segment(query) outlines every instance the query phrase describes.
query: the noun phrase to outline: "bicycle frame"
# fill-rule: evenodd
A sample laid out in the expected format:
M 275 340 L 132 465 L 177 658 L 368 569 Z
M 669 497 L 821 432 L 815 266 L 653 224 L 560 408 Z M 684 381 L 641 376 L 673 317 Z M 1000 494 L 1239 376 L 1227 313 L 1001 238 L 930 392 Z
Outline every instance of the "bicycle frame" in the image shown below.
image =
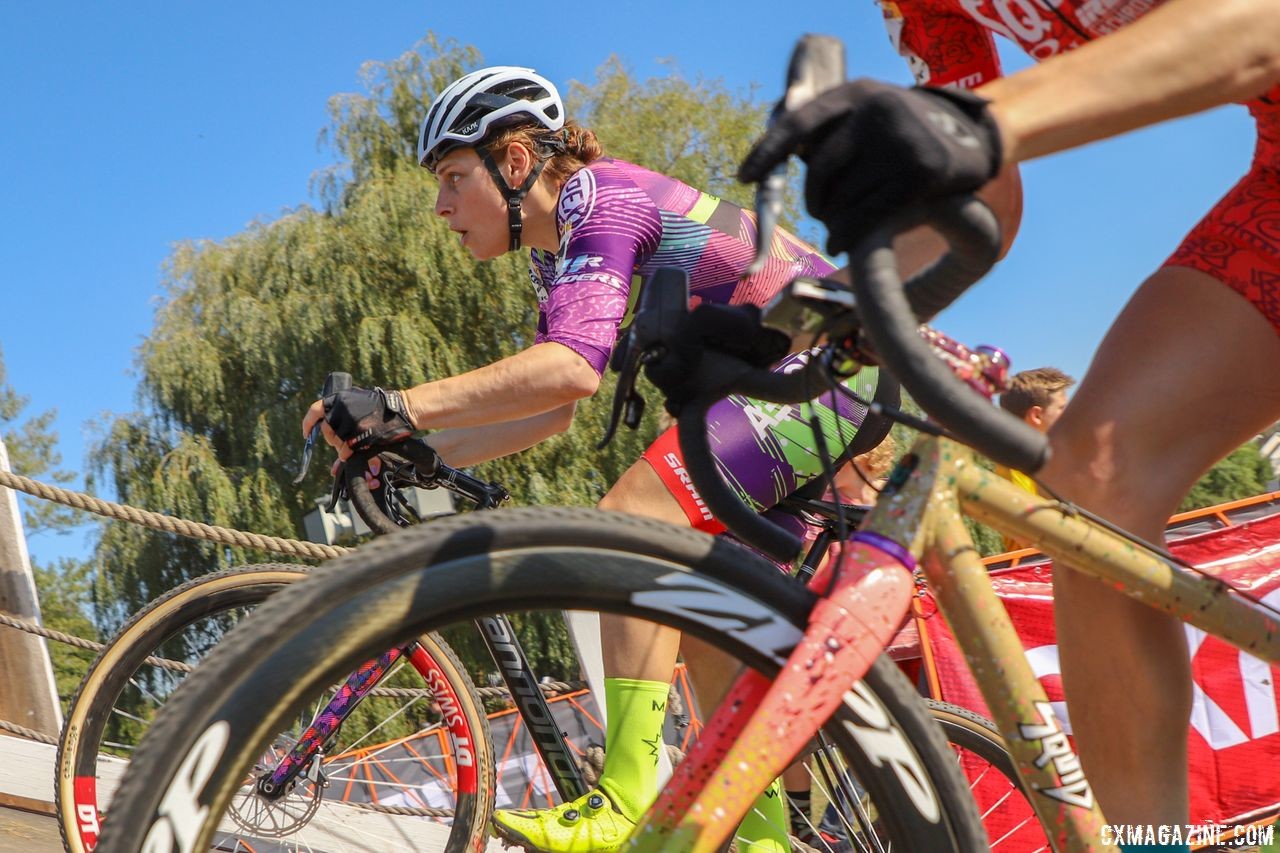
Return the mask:
M 905 579 L 917 559 L 1025 782 L 1039 819 L 1056 850 L 1102 850 L 1103 817 L 1079 763 L 1028 661 L 1008 615 L 994 593 L 961 517 L 966 514 L 1002 532 L 1035 542 L 1049 556 L 1272 663 L 1280 663 L 1280 623 L 1272 611 L 1233 592 L 1226 583 L 1181 567 L 1052 501 L 1033 496 L 978 465 L 974 452 L 950 439 L 921 437 L 895 470 L 878 503 L 854 539 L 844 546 L 838 580 L 816 607 L 807 633 L 773 686 L 752 671 L 741 676 L 633 838 L 637 849 L 717 851 L 762 789 L 783 770 L 840 701 L 858 701 L 848 685 L 870 665 L 867 634 L 880 643 L 886 617 L 896 629 L 907 609 L 899 594 L 859 600 L 847 590 L 884 584 L 886 576 Z M 834 600 L 846 594 L 844 608 Z
M 365 697 L 379 684 L 401 657 L 405 657 L 420 674 L 441 705 L 444 723 L 450 730 L 458 753 L 456 763 L 459 791 L 473 794 L 478 783 L 465 723 L 458 712 L 459 700 L 444 674 L 417 642 L 391 650 L 359 666 L 322 710 L 318 712 L 292 749 L 257 782 L 259 792 L 268 799 L 283 795 L 291 781 L 307 770 L 326 744 Z M 475 624 L 503 679 L 559 794 L 566 802 L 585 793 L 586 786 L 563 733 L 557 725 L 509 620 L 503 615 L 478 620 Z

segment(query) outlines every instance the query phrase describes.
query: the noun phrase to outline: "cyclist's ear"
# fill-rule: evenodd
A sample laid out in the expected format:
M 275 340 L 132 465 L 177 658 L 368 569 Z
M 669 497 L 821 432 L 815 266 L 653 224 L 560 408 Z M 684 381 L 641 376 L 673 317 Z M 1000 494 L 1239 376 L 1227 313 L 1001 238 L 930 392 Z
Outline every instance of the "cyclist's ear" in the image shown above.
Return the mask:
M 501 150 L 493 152 L 493 156 L 509 185 L 513 187 L 518 187 L 525 181 L 536 164 L 538 160 L 533 153 L 524 143 L 514 139 Z

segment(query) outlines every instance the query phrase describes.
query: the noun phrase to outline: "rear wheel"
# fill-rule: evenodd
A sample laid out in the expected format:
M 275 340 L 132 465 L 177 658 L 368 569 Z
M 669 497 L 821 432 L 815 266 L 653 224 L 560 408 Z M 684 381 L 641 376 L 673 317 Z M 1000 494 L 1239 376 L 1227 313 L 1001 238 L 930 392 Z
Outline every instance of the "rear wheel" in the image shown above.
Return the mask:
M 1014 761 L 992 721 L 970 710 L 945 702 L 925 700 L 929 715 L 939 725 L 963 772 L 978 808 L 993 851 L 1036 853 L 1051 850 L 1048 839 L 1035 814 L 1027 793 L 1016 773 Z
M 332 802 L 398 804 L 401 812 L 368 812 L 364 824 L 382 824 L 387 832 L 403 821 L 421 823 L 425 815 L 467 837 L 482 837 L 494 799 L 493 760 L 486 722 L 469 677 L 449 648 L 435 635 L 419 638 L 431 663 L 432 691 L 413 667 L 403 666 L 388 674 L 342 726 L 320 764 L 267 809 L 257 808 L 231 814 L 234 821 L 255 828 L 256 837 L 288 842 L 299 827 L 341 823 Z M 59 746 L 56 800 L 65 847 L 76 853 L 93 849 L 119 779 L 158 711 L 215 643 L 270 596 L 309 574 L 307 566 L 271 564 L 208 575 L 184 584 L 149 605 L 122 628 L 91 665 L 70 705 Z M 332 684 L 319 687 L 295 720 L 264 750 L 262 761 L 277 761 L 334 693 Z M 418 761 L 391 767 L 372 746 L 399 739 L 411 744 Z M 459 770 L 474 780 L 465 791 L 458 791 Z M 470 755 L 471 769 L 458 768 L 460 749 Z
M 685 630 L 770 677 L 797 643 L 815 598 L 760 559 L 725 541 L 643 519 L 588 510 L 532 509 L 446 519 L 388 536 L 318 570 L 313 578 L 274 598 L 221 645 L 161 714 L 124 781 L 102 838 L 102 850 L 203 849 L 228 828 L 227 815 L 236 802 L 258 795 L 248 782 L 261 751 L 298 711 L 299 700 L 371 654 L 427 630 L 496 613 L 569 609 L 621 613 Z M 982 850 L 982 829 L 956 764 L 913 690 L 892 664 L 881 659 L 851 692 L 824 729 L 833 747 L 823 752 L 831 799 L 842 803 L 843 850 Z M 412 840 L 418 849 L 462 850 L 462 845 L 424 836 Z

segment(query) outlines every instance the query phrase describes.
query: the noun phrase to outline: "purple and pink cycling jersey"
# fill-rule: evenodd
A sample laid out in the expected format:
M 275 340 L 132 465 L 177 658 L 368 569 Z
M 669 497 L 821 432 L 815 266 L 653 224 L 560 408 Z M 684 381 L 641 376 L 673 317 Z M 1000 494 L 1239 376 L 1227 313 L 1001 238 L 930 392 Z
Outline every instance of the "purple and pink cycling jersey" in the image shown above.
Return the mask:
M 689 274 L 691 306 L 701 303 L 764 305 L 789 281 L 799 275 L 824 276 L 834 271 L 834 265 L 812 247 L 780 229 L 775 232 L 763 271 L 743 281 L 739 277 L 755 255 L 756 227 L 754 214 L 671 178 L 619 160 L 601 158 L 575 173 L 561 189 L 556 216 L 560 240 L 558 252 L 532 251 L 529 273 L 540 305 L 536 342 L 555 342 L 576 351 L 602 375 L 620 331 L 629 323 L 642 280 L 661 267 L 676 267 Z M 709 440 L 721 474 L 755 509 L 766 510 L 822 471 L 809 421 L 816 414 L 833 453 L 850 441 L 865 416 L 865 408 L 843 397 L 824 396 L 810 405 L 786 406 L 733 396 L 713 406 L 708 417 Z M 719 529 L 687 479 L 673 429 L 659 438 L 644 455 L 695 524 L 702 529 Z M 868 370 L 846 383 L 866 400 L 874 394 L 876 371 Z M 806 355 L 792 356 L 784 365 Z

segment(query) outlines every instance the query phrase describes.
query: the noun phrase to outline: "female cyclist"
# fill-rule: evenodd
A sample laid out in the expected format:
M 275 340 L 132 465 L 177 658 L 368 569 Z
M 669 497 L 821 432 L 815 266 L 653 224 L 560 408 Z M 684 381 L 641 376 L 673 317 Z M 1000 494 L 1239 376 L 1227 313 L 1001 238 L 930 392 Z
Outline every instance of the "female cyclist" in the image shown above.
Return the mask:
M 624 319 L 637 296 L 636 283 L 660 267 L 677 267 L 688 272 L 692 302 L 762 305 L 796 275 L 826 275 L 835 268 L 816 250 L 781 230 L 773 237 L 764 269 L 743 281 L 741 274 L 755 255 L 755 216 L 735 205 L 630 163 L 605 157 L 594 134 L 567 119 L 555 86 L 528 68 L 492 67 L 469 73 L 439 93 L 423 121 L 417 157 L 440 181 L 435 209 L 474 257 L 484 261 L 527 246 L 531 283 L 540 307 L 535 344 L 515 355 L 466 373 L 399 391 L 353 389 L 312 404 L 303 421 L 304 434 L 324 419 L 326 438 L 344 454 L 429 428 L 433 446 L 450 465 L 466 466 L 523 450 L 569 427 L 577 400 L 595 393 Z M 553 810 L 498 812 L 493 823 L 502 837 L 529 850 L 616 850 L 654 794 L 666 698 L 680 639 L 676 631 L 607 615 L 602 622 L 606 678 L 606 762 L 596 790 Z M 718 463 L 752 506 L 763 510 L 822 472 L 806 407 L 787 407 L 736 397 L 719 403 L 709 416 Z M 665 432 L 607 493 L 599 507 L 720 531 L 688 480 L 673 429 Z M 772 790 L 738 832 L 758 850 L 789 850 L 781 798 Z M 863 420 L 866 410 L 841 399 L 838 417 L 821 417 L 822 423 L 843 426 L 826 438 L 828 448 L 845 447 Z M 874 371 L 854 377 L 855 390 L 870 400 L 876 380 Z M 693 673 L 699 670 L 697 650 L 685 643 Z

